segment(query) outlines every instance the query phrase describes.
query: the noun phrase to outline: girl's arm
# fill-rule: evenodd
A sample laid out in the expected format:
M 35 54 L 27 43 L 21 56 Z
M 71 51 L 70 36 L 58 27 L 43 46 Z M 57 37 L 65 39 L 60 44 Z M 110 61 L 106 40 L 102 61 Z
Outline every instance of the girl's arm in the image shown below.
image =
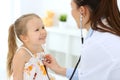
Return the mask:
M 22 54 L 24 54 L 23 51 L 19 50 L 21 51 L 18 51 L 15 55 L 13 59 L 13 65 L 12 63 L 13 68 L 12 66 L 13 70 L 13 80 L 23 80 L 23 76 L 24 66 L 26 58 L 24 57 L 27 56 Z

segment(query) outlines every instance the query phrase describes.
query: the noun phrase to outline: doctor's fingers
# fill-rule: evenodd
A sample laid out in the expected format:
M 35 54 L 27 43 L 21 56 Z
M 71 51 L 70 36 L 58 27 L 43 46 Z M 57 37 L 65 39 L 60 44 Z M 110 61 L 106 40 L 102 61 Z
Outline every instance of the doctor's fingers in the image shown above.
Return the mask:
M 50 54 L 46 54 L 45 57 L 46 62 L 50 62 L 55 61 L 57 60 Z
M 43 63 L 46 67 L 50 68 L 52 71 L 56 72 L 60 69 L 59 66 L 60 66 L 56 61 L 56 59 L 54 62 L 54 60 L 50 62 L 44 60 Z

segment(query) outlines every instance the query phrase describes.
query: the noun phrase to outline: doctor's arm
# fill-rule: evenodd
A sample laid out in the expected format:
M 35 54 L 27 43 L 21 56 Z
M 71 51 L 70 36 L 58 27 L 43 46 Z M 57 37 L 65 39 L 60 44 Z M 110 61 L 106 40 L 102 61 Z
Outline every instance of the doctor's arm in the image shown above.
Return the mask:
M 66 71 L 66 77 L 69 79 L 71 76 L 73 72 L 74 68 L 67 68 Z M 78 77 L 78 69 L 77 69 L 72 79 L 73 80 L 79 80 Z
M 56 60 L 52 55 L 48 54 L 46 55 L 45 56 L 45 60 L 43 62 L 44 64 L 57 74 L 65 76 L 68 78 L 70 78 L 71 74 L 72 76 L 73 69 L 71 68 L 66 68 L 62 67 L 58 64 Z M 72 80 L 78 80 L 78 72 L 77 69 L 74 75 Z

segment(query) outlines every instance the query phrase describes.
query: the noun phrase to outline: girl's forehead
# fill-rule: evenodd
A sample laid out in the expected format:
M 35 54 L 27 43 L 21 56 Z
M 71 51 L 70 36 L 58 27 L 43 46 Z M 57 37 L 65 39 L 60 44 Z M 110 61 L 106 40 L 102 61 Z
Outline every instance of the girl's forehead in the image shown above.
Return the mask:
M 26 25 L 28 26 L 26 27 L 34 27 L 37 26 L 35 27 L 39 26 L 43 26 L 42 20 L 38 18 L 33 18 L 29 20 Z

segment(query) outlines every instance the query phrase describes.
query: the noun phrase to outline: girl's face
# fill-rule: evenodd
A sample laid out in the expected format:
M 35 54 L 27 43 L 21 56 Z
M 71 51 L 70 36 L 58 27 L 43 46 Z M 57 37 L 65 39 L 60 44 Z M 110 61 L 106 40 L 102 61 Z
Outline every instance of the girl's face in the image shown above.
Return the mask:
M 41 45 L 45 43 L 45 38 L 46 40 L 47 33 L 45 29 L 41 19 L 37 18 L 34 17 L 34 18 L 28 21 L 27 26 L 27 37 L 26 35 L 27 42 L 33 45 Z

